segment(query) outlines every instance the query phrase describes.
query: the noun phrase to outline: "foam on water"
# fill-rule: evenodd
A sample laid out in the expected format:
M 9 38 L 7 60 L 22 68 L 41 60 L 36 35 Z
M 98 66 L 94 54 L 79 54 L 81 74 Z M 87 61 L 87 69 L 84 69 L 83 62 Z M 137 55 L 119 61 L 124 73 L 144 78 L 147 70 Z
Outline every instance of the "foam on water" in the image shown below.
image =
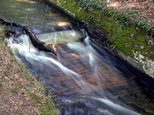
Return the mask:
M 106 105 L 104 106 L 108 106 L 112 108 L 111 110 L 115 112 L 114 114 L 119 113 L 119 115 L 123 115 L 121 114 L 128 115 L 142 115 L 138 113 L 131 110 L 120 105 L 113 102 L 106 98 L 100 98 L 90 97 L 93 99 L 100 101 Z M 105 110 L 105 111 L 101 109 L 98 109 L 98 111 L 103 112 L 101 113 L 107 112 L 108 115 L 108 113 L 112 115 L 112 113 L 108 111 Z M 116 112 L 117 111 L 119 112 Z
M 107 73 L 106 75 L 106 70 L 103 70 L 100 64 L 106 64 L 105 68 L 107 68 L 110 73 L 116 72 L 120 72 L 114 67 L 110 67 L 111 62 L 108 60 L 104 58 L 102 60 L 102 56 L 90 45 L 88 36 L 84 41 L 84 43 L 80 42 L 73 42 L 66 44 L 66 47 L 70 49 L 68 52 L 66 52 L 66 49 L 63 49 L 62 46 L 57 46 L 60 51 L 62 52 L 69 53 L 69 51 L 71 51 L 75 52 L 78 56 L 78 60 L 82 63 L 85 68 L 89 68 L 92 73 L 93 75 L 94 73 L 94 80 L 96 81 L 96 85 L 86 80 L 83 75 L 69 68 L 64 64 L 61 62 L 66 61 L 61 57 L 60 52 L 58 57 L 54 57 L 51 53 L 47 53 L 42 51 L 38 51 L 31 43 L 28 36 L 26 35 L 22 35 L 17 38 L 11 37 L 7 39 L 8 45 L 13 51 L 15 55 L 17 60 L 21 63 L 26 63 L 32 72 L 42 76 L 43 81 L 44 81 L 50 86 L 48 86 L 52 91 L 56 93 L 60 93 L 62 90 L 65 94 L 67 92 L 67 88 L 63 87 L 63 85 L 61 85 L 61 81 L 56 81 L 51 83 L 50 81 L 56 79 L 49 73 L 53 72 L 60 72 L 67 76 L 69 76 L 73 81 L 79 88 L 74 89 L 81 94 L 86 94 L 83 96 L 84 95 L 78 97 L 74 96 L 70 97 L 65 96 L 59 97 L 59 101 L 65 105 L 67 105 L 65 110 L 64 109 L 64 114 L 73 114 L 71 113 L 78 114 L 78 113 L 91 114 L 97 110 L 98 114 L 109 115 L 140 115 L 136 112 L 135 112 L 128 107 L 122 102 L 113 97 L 109 92 L 105 91 L 103 91 L 103 87 L 101 81 L 109 77 Z M 79 101 L 80 102 L 87 107 L 85 108 L 83 107 L 81 111 L 78 107 L 73 110 L 69 111 L 73 106 L 69 105 L 69 106 L 66 104 L 70 103 L 74 103 Z M 67 83 L 69 82 L 64 82 L 65 86 L 69 88 L 70 87 L 74 87 L 74 85 Z M 73 58 L 69 55 L 68 59 L 72 59 Z M 86 100 L 87 98 L 87 101 L 81 101 L 82 100 Z M 93 91 L 93 93 L 87 93 L 90 92 Z M 75 113 L 75 110 L 79 112 Z M 113 99 L 110 100 L 109 97 Z M 78 70 L 78 68 L 75 69 Z M 87 113 L 85 112 L 88 111 Z
M 82 25 L 78 25 L 75 20 L 72 20 L 61 12 L 54 8 L 47 5 L 42 1 L 34 0 L 33 3 L 28 0 L 21 1 L 11 0 L 1 0 L 0 9 L 3 16 L 10 20 L 30 27 L 35 34 L 40 34 L 36 36 L 42 41 L 49 43 L 60 43 L 62 42 L 66 44 L 57 45 L 57 52 L 58 56 L 56 57 L 51 53 L 47 52 L 39 51 L 32 45 L 30 40 L 27 35 L 21 35 L 17 38 L 13 36 L 5 39 L 8 41 L 8 46 L 10 46 L 18 62 L 22 63 L 27 65 L 26 69 L 36 75 L 37 79 L 45 82 L 45 87 L 55 95 L 57 106 L 61 108 L 61 114 L 66 115 L 137 115 L 140 113 L 147 115 L 154 114 L 154 106 L 153 108 L 154 103 L 153 99 L 149 99 L 147 95 L 147 89 L 142 87 L 136 80 L 134 74 L 129 71 L 130 69 L 122 63 L 116 65 L 122 69 L 120 71 L 115 64 L 118 60 L 117 58 L 110 55 L 107 51 L 102 48 L 98 48 L 94 43 L 93 45 L 90 41 L 88 37 L 83 41 L 74 42 L 84 37 L 84 31 L 79 31 L 79 27 L 83 27 Z M 146 85 L 149 86 L 149 81 Z M 142 74 L 140 78 L 143 78 Z M 147 81 L 145 79 L 143 83 Z

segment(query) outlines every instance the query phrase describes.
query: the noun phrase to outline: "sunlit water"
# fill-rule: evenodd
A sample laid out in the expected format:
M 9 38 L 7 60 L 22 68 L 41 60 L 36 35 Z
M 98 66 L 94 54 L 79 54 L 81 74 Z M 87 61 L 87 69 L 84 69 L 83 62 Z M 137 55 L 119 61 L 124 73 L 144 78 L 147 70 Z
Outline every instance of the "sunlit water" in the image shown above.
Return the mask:
M 87 35 L 84 40 L 77 41 L 79 39 L 71 40 L 67 40 L 67 35 L 71 38 L 72 31 L 78 34 L 78 31 L 71 30 L 71 33 L 68 32 L 65 36 L 58 37 L 58 36 L 54 38 L 55 43 L 58 42 L 62 42 L 62 44 L 57 46 L 57 56 L 53 55 L 52 53 L 40 51 L 33 47 L 29 38 L 27 35 L 21 35 L 15 36 L 13 35 L 7 38 L 8 45 L 13 51 L 18 62 L 22 64 L 26 64 L 26 69 L 34 74 L 39 81 L 43 81 L 45 83 L 46 95 L 48 92 L 52 92 L 53 96 L 52 100 L 62 115 L 141 115 L 139 114 L 148 115 L 154 115 L 154 100 L 151 94 L 153 94 L 153 85 L 151 85 L 152 79 L 150 79 L 145 75 L 139 72 L 112 55 L 106 50 L 92 43 Z M 34 33 L 39 34 L 44 36 L 39 39 L 52 43 L 49 39 L 45 39 L 50 36 L 45 36 L 41 33 L 72 29 L 75 27 L 69 19 L 59 12 L 52 8 L 42 3 L 38 3 L 37 1 L 25 0 L 7 0 L 1 1 L 0 8 L 0 13 L 4 16 L 10 20 L 13 20 L 19 23 L 27 25 L 31 27 Z M 61 33 L 66 33 L 66 31 Z M 73 34 L 76 36 L 77 34 Z
M 37 78 L 39 80 L 45 82 L 45 86 L 48 91 L 52 91 L 52 94 L 55 96 L 52 101 L 54 101 L 55 105 L 60 109 L 61 114 L 68 115 L 116 115 L 140 115 L 138 114 L 152 115 L 154 107 L 154 100 L 148 96 L 149 93 L 136 79 L 137 76 L 133 74 L 125 64 L 121 63 L 122 69 L 128 73 L 125 73 L 119 70 L 116 66 L 115 58 L 112 57 L 111 54 L 104 49 L 101 48 L 101 54 L 91 46 L 90 41 L 88 36 L 85 40 L 81 42 L 73 42 L 57 46 L 58 52 L 57 51 L 58 56 L 56 58 L 53 54 L 39 51 L 33 47 L 29 40 L 28 36 L 23 35 L 18 38 L 11 37 L 7 40 L 9 45 L 15 54 L 17 60 L 21 63 L 25 63 L 28 67 L 26 69 L 32 72 L 33 74 L 38 75 Z
M 74 21 L 67 18 L 67 16 L 54 8 L 47 5 L 42 2 L 39 1 L 41 0 L 0 0 L 0 15 L 1 15 L 7 18 L 8 20 L 13 21 L 19 23 L 23 25 L 30 26 L 34 33 L 36 34 L 40 34 L 40 33 L 57 31 L 75 28 L 73 24 L 74 22 Z

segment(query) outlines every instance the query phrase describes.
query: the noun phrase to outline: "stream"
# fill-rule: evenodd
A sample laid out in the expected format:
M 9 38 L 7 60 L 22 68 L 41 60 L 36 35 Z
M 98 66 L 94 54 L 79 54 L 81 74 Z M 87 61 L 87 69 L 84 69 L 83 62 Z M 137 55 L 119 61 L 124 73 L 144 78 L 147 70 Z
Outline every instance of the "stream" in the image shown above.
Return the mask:
M 45 83 L 44 86 L 46 89 L 46 95 L 49 91 L 53 94 L 53 98 L 51 100 L 59 111 L 61 115 L 154 115 L 154 96 L 153 98 L 154 90 L 154 85 L 153 87 L 154 80 L 148 76 L 137 70 L 118 58 L 114 56 L 104 48 L 100 47 L 93 43 L 85 30 L 72 19 L 58 10 L 46 4 L 42 1 L 36 0 L 1 0 L 0 9 L 0 14 L 6 18 L 13 21 L 30 27 L 39 39 L 45 42 L 50 43 L 55 43 L 57 48 L 57 56 L 56 56 L 49 52 L 40 51 L 32 45 L 28 35 L 20 28 L 14 27 L 13 29 L 16 31 L 17 35 L 11 35 L 6 38 L 8 45 L 12 50 L 18 62 L 26 65 L 26 70 L 34 74 L 37 80 Z

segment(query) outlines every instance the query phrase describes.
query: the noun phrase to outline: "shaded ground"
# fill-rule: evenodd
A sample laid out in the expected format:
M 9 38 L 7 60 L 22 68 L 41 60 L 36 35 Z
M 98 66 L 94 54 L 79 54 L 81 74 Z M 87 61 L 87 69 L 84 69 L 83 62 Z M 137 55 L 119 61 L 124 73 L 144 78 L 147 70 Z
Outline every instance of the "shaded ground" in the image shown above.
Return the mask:
M 129 15 L 131 19 L 139 19 L 146 22 L 148 22 L 151 24 L 148 26 L 153 26 L 154 28 L 154 1 L 150 0 L 152 2 L 148 2 L 148 0 L 138 1 L 140 0 L 136 1 L 123 1 L 121 2 L 117 1 L 113 1 L 111 0 L 111 1 L 107 3 L 107 8 L 111 8 L 112 6 L 115 10 L 119 11 L 124 12 Z
M 22 66 L 17 63 L 13 55 L 10 50 L 6 45 L 2 38 L 3 38 L 3 33 L 1 27 L 0 30 L 0 101 L 0 115 L 45 115 L 53 115 L 57 114 L 57 113 L 53 105 L 48 98 L 50 97 L 45 97 L 44 94 L 42 86 L 35 78 L 29 76 L 32 76 L 28 74 L 27 73 L 23 68 Z

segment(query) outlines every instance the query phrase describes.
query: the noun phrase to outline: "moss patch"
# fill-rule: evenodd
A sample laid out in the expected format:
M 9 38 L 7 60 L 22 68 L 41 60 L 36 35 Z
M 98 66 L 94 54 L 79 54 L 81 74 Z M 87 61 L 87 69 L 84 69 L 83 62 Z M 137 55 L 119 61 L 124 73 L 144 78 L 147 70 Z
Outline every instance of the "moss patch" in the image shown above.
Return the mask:
M 145 31 L 132 25 L 129 25 L 127 21 L 122 24 L 121 22 L 120 24 L 120 20 L 115 20 L 114 16 L 112 14 L 114 13 L 114 9 L 113 12 L 109 12 L 107 13 L 111 16 L 107 15 L 102 15 L 102 11 L 97 9 L 94 9 L 93 7 L 90 9 L 85 9 L 83 8 L 73 0 L 59 0 L 60 4 L 61 3 L 60 7 L 67 8 L 65 9 L 72 11 L 70 12 L 74 13 L 76 18 L 79 18 L 87 22 L 91 23 L 96 26 L 97 26 L 102 29 L 102 31 L 106 33 L 108 37 L 108 38 L 111 42 L 112 49 L 113 48 L 117 48 L 121 51 L 127 56 L 133 56 L 133 52 L 140 51 L 141 54 L 147 57 L 149 57 L 153 60 L 154 60 L 153 51 L 153 38 L 147 38 L 147 35 Z M 123 16 L 122 14 L 117 17 L 123 21 Z M 56 0 L 54 1 L 57 5 Z M 148 42 L 150 41 L 151 43 Z

